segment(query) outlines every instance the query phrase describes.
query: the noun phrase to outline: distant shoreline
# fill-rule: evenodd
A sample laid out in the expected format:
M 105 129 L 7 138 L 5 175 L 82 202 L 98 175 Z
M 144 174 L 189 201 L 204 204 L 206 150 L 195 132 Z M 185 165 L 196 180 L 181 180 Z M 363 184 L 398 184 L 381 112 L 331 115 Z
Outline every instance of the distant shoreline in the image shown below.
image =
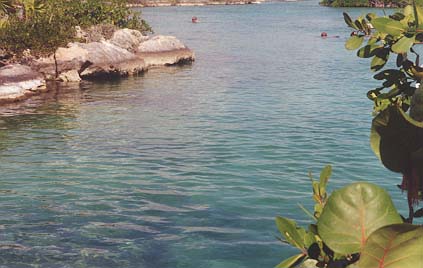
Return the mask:
M 170 1 L 144 1 L 144 3 L 142 3 L 128 4 L 127 6 L 132 8 L 141 7 L 157 7 L 178 6 L 198 6 L 219 5 L 237 5 L 258 4 L 259 4 L 265 1 L 261 0 L 239 0 L 237 1 L 229 0 L 227 1 L 186 1 L 182 2 Z

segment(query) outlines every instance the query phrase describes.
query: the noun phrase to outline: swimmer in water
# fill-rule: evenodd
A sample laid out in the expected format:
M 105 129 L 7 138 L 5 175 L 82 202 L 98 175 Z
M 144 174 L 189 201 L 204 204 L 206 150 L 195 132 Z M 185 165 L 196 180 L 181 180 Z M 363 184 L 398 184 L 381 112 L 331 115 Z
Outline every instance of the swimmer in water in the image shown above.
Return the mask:
M 322 32 L 321 35 L 322 38 L 338 38 L 341 36 L 336 36 L 338 35 L 334 36 L 327 36 L 329 35 L 325 32 Z

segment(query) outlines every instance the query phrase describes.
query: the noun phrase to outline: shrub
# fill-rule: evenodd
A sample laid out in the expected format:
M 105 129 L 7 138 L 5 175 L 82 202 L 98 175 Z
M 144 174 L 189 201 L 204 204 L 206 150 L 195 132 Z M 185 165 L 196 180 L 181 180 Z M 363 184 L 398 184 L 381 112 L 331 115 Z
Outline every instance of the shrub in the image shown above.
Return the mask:
M 10 19 L 6 26 L 0 29 L 0 47 L 19 56 L 22 55 L 23 51 L 30 49 L 34 56 L 40 56 L 52 53 L 60 46 L 65 46 L 68 42 L 72 41 L 75 35 L 75 29 L 72 25 L 67 17 L 54 17 L 50 20 L 47 16 L 42 16 L 29 21 L 23 21 L 16 18 Z
M 127 7 L 127 1 L 117 0 L 98 0 L 80 1 L 76 0 L 68 1 L 60 0 L 62 1 L 52 1 L 50 4 L 50 9 L 57 10 L 60 14 L 74 18 L 74 24 L 86 28 L 94 25 L 103 24 L 111 24 L 121 28 L 129 28 L 139 30 L 144 33 L 152 31 L 150 26 L 145 21 L 140 18 L 140 14 Z
M 127 1 L 123 0 L 88 0 L 84 1 L 76 0 L 37 0 L 33 1 L 20 1 L 23 6 L 21 12 L 11 12 L 7 14 L 8 21 L 2 24 L 0 28 L 0 47 L 20 57 L 27 48 L 31 50 L 32 55 L 38 56 L 53 53 L 59 46 L 63 46 L 75 39 L 75 26 L 81 26 L 84 30 L 94 25 L 105 24 L 112 25 L 121 28 L 129 28 L 138 30 L 144 33 L 152 31 L 150 27 L 145 21 L 140 18 L 140 14 L 134 11 L 126 6 Z M 7 9 L 2 10 L 7 13 Z

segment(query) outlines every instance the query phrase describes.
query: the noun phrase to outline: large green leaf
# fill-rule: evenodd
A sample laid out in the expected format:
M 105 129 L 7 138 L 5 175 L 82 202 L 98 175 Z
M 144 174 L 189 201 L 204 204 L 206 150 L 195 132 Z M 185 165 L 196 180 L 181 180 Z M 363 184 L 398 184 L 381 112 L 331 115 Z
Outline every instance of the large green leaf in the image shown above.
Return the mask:
M 393 52 L 400 54 L 409 52 L 410 49 L 413 45 L 415 41 L 415 37 L 414 36 L 410 38 L 404 36 L 400 39 L 391 47 Z
M 398 36 L 406 31 L 408 29 L 400 22 L 389 18 L 383 17 L 379 17 L 377 18 L 373 18 L 371 22 L 373 26 L 377 31 L 381 32 L 386 33 L 395 37 Z
M 283 261 L 274 268 L 289 268 L 293 267 L 303 260 L 306 256 L 305 254 L 297 254 L 299 255 L 295 255 Z
M 361 254 L 359 265 L 360 268 L 403 268 L 407 267 L 414 268 L 423 267 L 423 227 L 421 226 L 406 224 L 396 224 L 394 225 L 386 226 L 374 232 L 369 238 Z
M 371 138 L 371 147 L 376 155 L 380 158 L 385 167 L 394 172 L 398 172 L 402 173 L 406 172 L 409 166 L 410 157 L 411 153 L 417 151 L 420 145 L 419 130 L 423 127 L 423 123 L 415 121 L 399 108 L 391 105 L 389 108 L 379 113 L 372 121 Z
M 351 254 L 360 252 L 370 234 L 374 231 L 384 226 L 402 222 L 401 218 L 397 212 L 387 192 L 378 186 L 364 182 L 360 182 L 351 184 L 339 190 L 333 192 L 325 206 L 317 224 L 319 234 L 324 242 L 334 251 L 341 254 Z
M 278 229 L 287 241 L 290 244 L 304 251 L 305 249 L 304 243 L 304 239 L 306 232 L 303 228 L 298 227 L 295 221 L 282 217 L 278 216 L 276 218 L 276 224 Z
M 352 36 L 347 40 L 345 44 L 345 48 L 349 50 L 354 50 L 359 48 L 363 42 L 364 40 L 364 36 L 359 36 L 353 35 L 355 36 Z

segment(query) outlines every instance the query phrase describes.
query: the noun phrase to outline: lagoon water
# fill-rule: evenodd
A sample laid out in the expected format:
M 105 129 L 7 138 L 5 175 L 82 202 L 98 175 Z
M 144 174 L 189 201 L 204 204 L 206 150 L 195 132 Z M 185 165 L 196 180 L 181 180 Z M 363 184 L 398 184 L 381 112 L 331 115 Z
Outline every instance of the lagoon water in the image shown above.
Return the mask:
M 71 85 L 19 105 L 11 105 L 0 108 L 0 267 L 71 267 L 210 268 L 271 267 L 297 251 L 277 241 L 274 217 L 279 214 L 292 218 L 305 225 L 310 221 L 297 204 L 312 208 L 310 183 L 307 174 L 311 170 L 316 178 L 323 165 L 332 164 L 334 169 L 330 184 L 331 190 L 357 180 L 376 182 L 391 193 L 399 209 L 404 212 L 406 208 L 405 197 L 394 186 L 400 182 L 400 176 L 385 170 L 370 150 L 368 142 L 372 103 L 365 98 L 366 91 L 376 85 L 368 71 L 369 62 L 344 49 L 344 43 L 349 34 L 342 18 L 342 9 L 321 7 L 314 1 L 239 6 L 175 7 L 143 9 L 143 13 L 157 33 L 175 35 L 196 52 L 197 60 L 193 65 L 155 69 L 141 76 L 112 82 L 84 83 L 79 86 Z M 347 10 L 355 16 L 364 13 L 364 9 Z M 339 38 L 319 38 L 322 31 Z M 198 16 L 200 23 L 191 24 L 191 16 Z

